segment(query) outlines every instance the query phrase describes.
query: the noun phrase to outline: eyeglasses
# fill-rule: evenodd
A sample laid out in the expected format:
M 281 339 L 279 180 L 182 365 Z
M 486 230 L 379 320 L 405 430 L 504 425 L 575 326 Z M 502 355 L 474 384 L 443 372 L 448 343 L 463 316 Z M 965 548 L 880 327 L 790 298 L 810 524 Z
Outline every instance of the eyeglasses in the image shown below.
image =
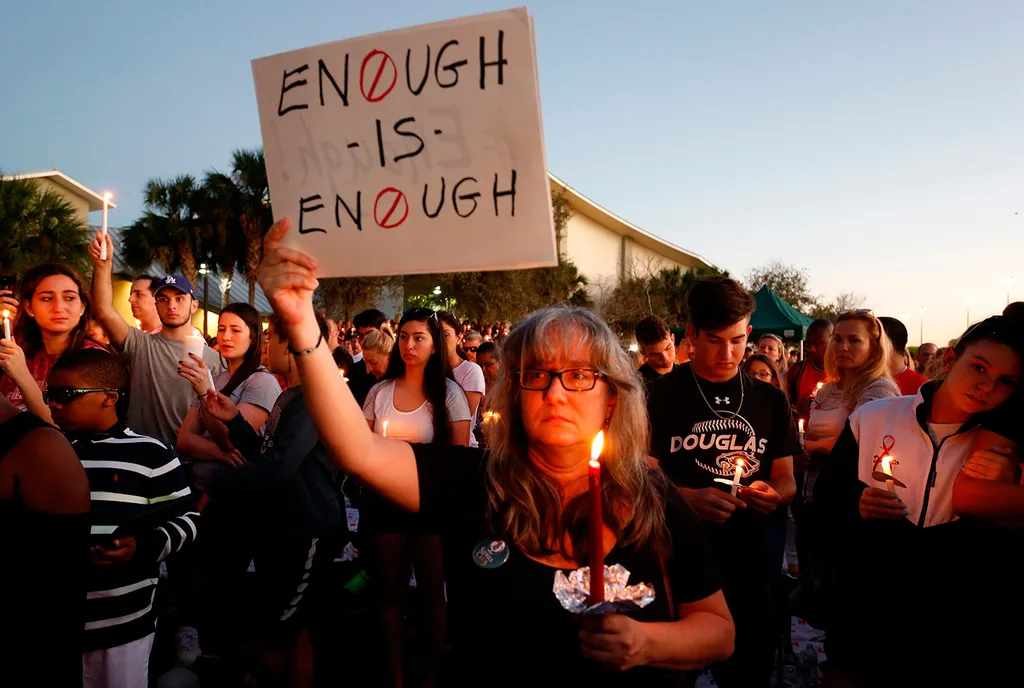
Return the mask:
M 750 372 L 749 374 L 755 377 L 764 381 L 770 381 L 774 379 L 774 376 L 771 372 L 763 371 L 761 372 Z
M 64 387 L 49 387 L 43 394 L 45 403 L 50 404 L 50 403 L 69 404 L 80 396 L 91 393 L 104 392 L 116 392 L 120 393 L 121 389 L 111 388 L 86 388 Z
M 862 315 L 874 315 L 872 309 L 844 309 L 837 312 L 840 316 L 849 314 Z
M 551 371 L 536 369 L 522 369 L 520 373 L 520 384 L 523 389 L 534 391 L 544 391 L 548 389 L 555 378 L 559 379 L 563 387 L 567 391 L 579 392 L 592 390 L 596 385 L 598 379 L 602 377 L 601 373 L 595 370 L 585 369 L 572 369 L 560 371 Z

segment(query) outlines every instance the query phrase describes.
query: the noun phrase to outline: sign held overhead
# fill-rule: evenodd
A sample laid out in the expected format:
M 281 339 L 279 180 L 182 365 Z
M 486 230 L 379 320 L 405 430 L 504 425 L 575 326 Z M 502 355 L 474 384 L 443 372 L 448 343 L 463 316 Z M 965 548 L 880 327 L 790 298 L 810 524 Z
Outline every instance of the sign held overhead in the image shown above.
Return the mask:
M 258 59 L 252 63 L 274 218 L 291 217 L 297 231 L 288 234 L 286 243 L 317 258 L 320 276 L 361 276 L 529 268 L 557 265 L 557 253 L 543 140 L 532 17 L 523 8 L 354 38 Z

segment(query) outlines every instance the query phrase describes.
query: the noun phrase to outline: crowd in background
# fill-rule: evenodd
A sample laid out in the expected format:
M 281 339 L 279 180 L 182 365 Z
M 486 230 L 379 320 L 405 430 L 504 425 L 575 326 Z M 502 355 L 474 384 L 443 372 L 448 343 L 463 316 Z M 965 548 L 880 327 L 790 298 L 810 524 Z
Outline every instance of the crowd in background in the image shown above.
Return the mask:
M 1024 343 L 1020 303 L 973 326 L 951 348 L 925 344 L 911 358 L 905 324 L 861 308 L 810 324 L 801 350 L 770 333 L 748 344 L 753 297 L 727 277 L 699 279 L 688 294 L 689 323 L 675 331 L 654 315 L 640 320 L 630 349 L 590 312 L 562 307 L 539 311 L 520 323 L 465 324 L 453 313 L 413 307 L 396 320 L 372 308 L 339 323 L 312 309 L 311 262 L 277 254 L 272 231 L 260 280 L 276 311 L 267 319 L 246 303 L 225 305 L 212 340 L 191 326 L 198 304 L 191 282 L 179 275 L 135 278 L 128 298 L 135 324 L 123 320 L 114 303 L 111 262 L 94 239 L 92 284 L 64 265 L 41 265 L 25 273 L 16 292 L 0 292 L 11 330 L 0 343 L 0 538 L 16 557 L 0 568 L 5 625 L 16 631 L 0 652 L 4 685 L 103 686 L 324 686 L 339 649 L 323 633 L 328 599 L 343 594 L 372 657 L 369 676 L 380 685 L 460 685 L 487 672 L 494 684 L 586 680 L 598 685 L 672 685 L 695 680 L 703 667 L 720 686 L 768 686 L 791 658 L 790 616 L 797 616 L 828 635 L 808 682 L 827 656 L 824 680 L 832 686 L 922 685 L 979 672 L 977 627 L 1012 620 L 1002 587 L 1021 524 L 1018 387 Z M 602 428 L 611 439 L 602 469 L 606 562 L 623 564 L 656 591 L 655 603 L 639 612 L 572 618 L 551 594 L 551 574 L 587 563 L 585 492 L 589 440 Z

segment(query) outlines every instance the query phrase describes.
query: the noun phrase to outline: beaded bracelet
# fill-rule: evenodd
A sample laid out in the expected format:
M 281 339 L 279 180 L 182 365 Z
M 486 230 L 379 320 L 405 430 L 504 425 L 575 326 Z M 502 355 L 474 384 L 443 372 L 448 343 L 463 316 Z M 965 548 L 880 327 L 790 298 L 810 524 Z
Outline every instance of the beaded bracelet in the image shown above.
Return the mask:
M 324 340 L 323 334 L 320 333 L 318 340 L 314 346 L 310 348 L 303 349 L 296 351 L 291 348 L 290 343 L 288 346 L 288 350 L 292 355 L 297 356 L 302 356 L 310 354 L 317 349 Z

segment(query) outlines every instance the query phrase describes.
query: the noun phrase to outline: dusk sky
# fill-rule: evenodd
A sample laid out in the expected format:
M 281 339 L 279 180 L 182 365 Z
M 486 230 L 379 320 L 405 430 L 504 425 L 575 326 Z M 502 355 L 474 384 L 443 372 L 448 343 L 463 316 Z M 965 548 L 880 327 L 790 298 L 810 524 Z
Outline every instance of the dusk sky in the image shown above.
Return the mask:
M 1024 296 L 1024 3 L 938 0 L 914 2 L 628 2 L 545 0 L 529 7 L 535 21 L 547 157 L 552 172 L 594 201 L 644 229 L 705 257 L 739 278 L 751 267 L 775 258 L 808 269 L 813 291 L 828 297 L 855 290 L 877 314 L 904 316 L 914 345 L 918 343 L 919 307 L 924 306 L 924 339 L 944 344 L 964 329 L 970 295 L 972 319 L 1001 310 L 1008 294 L 1004 278 L 1013 276 L 1012 297 Z M 57 168 L 96 190 L 113 189 L 120 207 L 111 213 L 112 225 L 128 225 L 141 213 L 141 190 L 147 179 L 226 167 L 232 149 L 261 145 L 250 63 L 253 58 L 353 36 L 516 6 L 484 0 L 345 2 L 278 0 L 85 3 L 45 0 L 5 4 L 0 38 L 0 168 L 5 174 Z

